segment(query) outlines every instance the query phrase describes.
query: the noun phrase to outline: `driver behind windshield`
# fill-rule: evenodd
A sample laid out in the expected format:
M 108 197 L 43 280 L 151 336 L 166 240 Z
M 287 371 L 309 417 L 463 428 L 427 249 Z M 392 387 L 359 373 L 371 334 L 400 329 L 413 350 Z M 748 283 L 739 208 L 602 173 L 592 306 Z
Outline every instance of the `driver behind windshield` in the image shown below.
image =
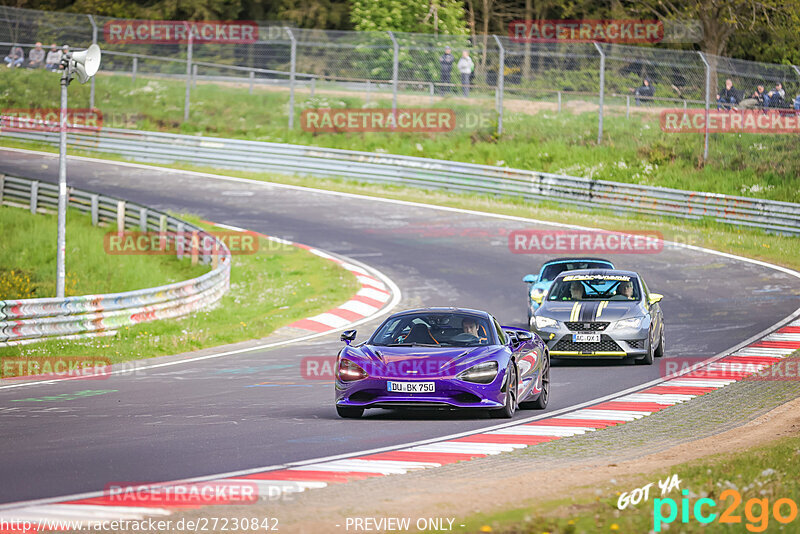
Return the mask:
M 570 296 L 570 300 L 582 300 L 584 297 L 584 288 L 582 283 L 578 281 L 572 281 L 569 288 Z
M 462 320 L 462 329 L 464 333 L 470 334 L 476 337 L 479 337 L 478 332 L 478 325 L 476 320 L 472 318 L 467 317 Z

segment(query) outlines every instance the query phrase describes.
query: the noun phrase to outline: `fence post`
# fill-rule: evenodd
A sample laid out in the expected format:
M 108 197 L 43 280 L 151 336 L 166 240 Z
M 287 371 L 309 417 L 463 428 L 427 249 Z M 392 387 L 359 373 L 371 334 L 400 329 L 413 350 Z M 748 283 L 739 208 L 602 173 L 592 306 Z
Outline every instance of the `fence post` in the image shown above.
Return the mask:
M 184 254 L 184 235 L 185 227 L 182 222 L 177 224 L 176 229 L 176 236 L 175 240 L 176 248 L 176 255 L 179 260 L 183 258 Z
M 192 88 L 196 90 L 196 85 L 198 73 L 198 66 L 199 65 L 195 64 L 192 67 Z
M 138 57 L 133 57 L 132 74 L 132 83 L 135 83 L 138 66 Z
M 710 66 L 706 59 L 704 54 L 699 50 L 698 53 L 705 66 L 706 71 L 705 104 L 705 126 L 704 143 L 703 162 L 707 161 L 708 157 L 709 143 L 709 132 L 708 125 L 709 117 L 710 95 L 711 88 L 710 83 L 711 77 Z
M 4 186 L 5 174 L 1 173 L 0 174 L 0 206 L 2 206 L 3 202 L 4 190 Z
M 97 226 L 99 223 L 99 195 L 95 194 L 91 194 L 91 221 L 93 226 Z
M 290 28 L 287 27 L 286 30 L 291 40 L 290 61 L 290 92 L 289 113 L 288 128 L 293 130 L 294 118 L 295 96 L 296 59 L 296 51 L 297 41 Z
M 30 188 L 30 202 L 29 204 L 30 208 L 30 212 L 35 215 L 37 211 L 38 203 L 38 195 L 39 181 L 32 181 Z
M 94 110 L 95 104 L 95 76 L 91 77 L 90 91 L 89 108 Z M 93 16 L 90 14 L 87 15 L 92 27 L 92 43 L 97 45 L 97 26 Z
M 504 85 L 504 74 L 505 52 L 504 48 L 497 35 L 492 35 L 499 49 L 498 83 L 497 88 L 498 100 L 497 104 L 498 118 L 497 135 L 502 134 L 503 126 L 503 107 Z
M 557 110 L 559 114 L 562 110 L 562 92 L 559 90 L 557 93 Z
M 430 105 L 433 106 L 434 100 L 435 90 L 435 86 L 433 82 L 429 82 L 429 97 Z
M 252 95 L 254 90 L 254 84 L 255 72 L 250 70 L 249 75 L 249 94 Z
M 117 233 L 122 234 L 125 230 L 125 221 L 126 203 L 123 199 L 117 202 L 117 211 L 116 215 L 117 219 Z
M 188 40 L 187 49 L 186 81 L 185 95 L 184 118 L 183 117 L 184 122 L 188 122 L 189 118 L 190 104 L 190 98 L 192 75 L 192 56 L 193 40 L 191 26 L 187 23 Z
M 600 82 L 599 100 L 598 123 L 598 138 L 597 142 L 599 145 L 602 141 L 603 131 L 604 96 L 605 66 L 605 54 L 600 46 L 597 42 L 593 42 L 600 55 Z
M 392 111 L 395 112 L 397 108 L 398 79 L 399 75 L 399 45 L 392 31 L 387 32 L 393 43 L 393 63 L 392 76 L 393 96 Z
M 630 95 L 626 95 L 626 119 L 629 119 L 630 109 Z
M 148 211 L 146 207 L 140 207 L 139 214 L 139 224 L 141 233 L 146 233 L 148 229 L 147 218 L 148 220 Z

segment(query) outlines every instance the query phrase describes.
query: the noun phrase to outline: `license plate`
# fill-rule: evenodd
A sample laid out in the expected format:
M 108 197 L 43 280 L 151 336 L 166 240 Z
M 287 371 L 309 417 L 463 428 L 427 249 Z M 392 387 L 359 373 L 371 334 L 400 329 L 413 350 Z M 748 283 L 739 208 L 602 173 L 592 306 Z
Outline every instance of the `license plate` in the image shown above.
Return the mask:
M 600 342 L 600 333 L 580 333 L 578 334 L 573 334 L 573 342 L 586 343 L 596 343 Z
M 435 392 L 435 382 L 393 382 L 389 381 L 387 384 L 387 390 L 391 392 L 414 393 L 430 393 Z

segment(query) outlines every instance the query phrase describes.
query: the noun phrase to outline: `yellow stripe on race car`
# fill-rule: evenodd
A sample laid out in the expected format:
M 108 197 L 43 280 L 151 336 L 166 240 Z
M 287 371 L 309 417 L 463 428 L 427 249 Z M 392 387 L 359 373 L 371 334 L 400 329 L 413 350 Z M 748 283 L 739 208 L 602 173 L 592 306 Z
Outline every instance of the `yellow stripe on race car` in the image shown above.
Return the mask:
M 609 301 L 602 301 L 598 307 L 596 315 L 595 320 L 598 320 L 601 316 L 603 309 L 607 306 Z
M 627 353 L 619 351 L 595 351 L 591 352 L 569 351 L 551 351 L 550 354 L 552 356 L 585 356 L 608 357 L 622 357 L 627 356 Z
M 572 322 L 576 321 L 579 316 L 581 307 L 581 303 L 580 302 L 576 302 L 573 306 L 570 316 L 570 317 L 569 321 Z

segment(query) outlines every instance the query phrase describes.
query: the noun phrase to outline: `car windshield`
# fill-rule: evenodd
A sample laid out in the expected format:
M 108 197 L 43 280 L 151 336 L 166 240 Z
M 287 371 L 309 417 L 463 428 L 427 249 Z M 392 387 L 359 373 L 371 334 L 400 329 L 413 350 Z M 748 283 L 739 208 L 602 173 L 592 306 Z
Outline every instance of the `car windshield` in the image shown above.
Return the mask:
M 492 343 L 491 329 L 488 320 L 479 316 L 461 313 L 421 312 L 420 313 L 406 314 L 389 318 L 373 335 L 368 343 L 377 346 L 428 346 L 435 347 L 474 346 L 487 345 Z
M 560 274 L 565 271 L 589 269 L 604 269 L 613 268 L 611 264 L 607 262 L 597 261 L 578 261 L 576 262 L 563 262 L 546 265 L 543 270 L 540 281 L 545 282 L 552 281 Z
M 573 301 L 606 300 L 639 301 L 641 296 L 638 281 L 635 276 L 611 274 L 605 275 L 571 275 L 567 274 L 555 282 L 551 288 L 547 298 L 550 301 Z

